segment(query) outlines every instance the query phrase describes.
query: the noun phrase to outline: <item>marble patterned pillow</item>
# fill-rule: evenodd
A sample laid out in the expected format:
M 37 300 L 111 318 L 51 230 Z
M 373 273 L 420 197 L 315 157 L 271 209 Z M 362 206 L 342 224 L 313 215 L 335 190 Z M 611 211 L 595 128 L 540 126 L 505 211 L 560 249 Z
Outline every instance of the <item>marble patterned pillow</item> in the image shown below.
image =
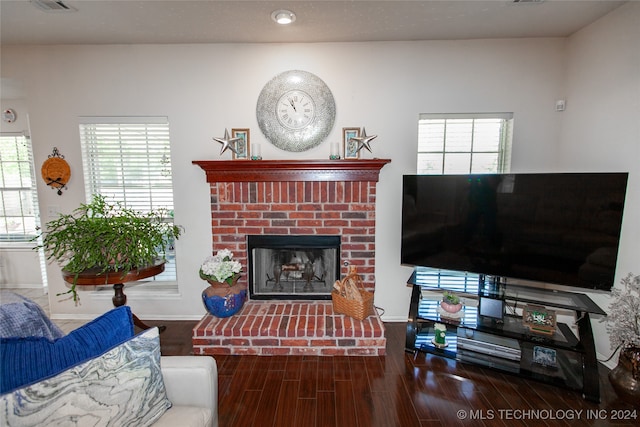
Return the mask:
M 151 328 L 99 356 L 72 367 L 56 375 L 0 396 L 0 413 L 6 426 L 134 426 L 139 427 L 151 425 L 172 405 L 167 398 L 160 366 L 160 352 L 159 333 L 157 328 Z

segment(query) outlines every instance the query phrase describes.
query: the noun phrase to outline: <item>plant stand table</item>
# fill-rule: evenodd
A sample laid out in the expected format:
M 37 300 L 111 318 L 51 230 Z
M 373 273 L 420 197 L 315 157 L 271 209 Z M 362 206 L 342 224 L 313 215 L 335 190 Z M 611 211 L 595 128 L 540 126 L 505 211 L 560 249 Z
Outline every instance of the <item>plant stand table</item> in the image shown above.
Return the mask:
M 78 286 L 85 286 L 112 285 L 115 293 L 112 299 L 113 305 L 116 307 L 126 304 L 127 298 L 123 290 L 125 283 L 140 280 L 154 276 L 163 272 L 165 267 L 164 261 L 158 261 L 152 265 L 136 269 L 126 272 L 115 272 L 101 273 L 99 269 L 89 269 L 77 274 L 62 270 L 63 279 L 68 283 L 73 284 L 74 282 Z M 151 327 L 145 323 L 132 313 L 135 325 L 142 329 L 148 329 Z M 167 328 L 163 325 L 158 327 L 161 333 Z

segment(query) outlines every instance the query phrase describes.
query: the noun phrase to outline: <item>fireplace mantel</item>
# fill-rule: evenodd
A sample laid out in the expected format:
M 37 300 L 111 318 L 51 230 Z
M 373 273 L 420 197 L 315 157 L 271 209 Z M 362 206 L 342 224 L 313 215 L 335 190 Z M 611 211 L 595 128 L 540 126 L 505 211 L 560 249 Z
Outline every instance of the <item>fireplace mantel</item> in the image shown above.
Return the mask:
M 261 160 L 257 161 L 249 160 L 195 160 L 191 162 L 205 170 L 207 183 L 222 182 L 268 182 L 291 181 L 368 181 L 377 182 L 380 169 L 392 160 L 388 159 L 355 159 L 353 160 Z

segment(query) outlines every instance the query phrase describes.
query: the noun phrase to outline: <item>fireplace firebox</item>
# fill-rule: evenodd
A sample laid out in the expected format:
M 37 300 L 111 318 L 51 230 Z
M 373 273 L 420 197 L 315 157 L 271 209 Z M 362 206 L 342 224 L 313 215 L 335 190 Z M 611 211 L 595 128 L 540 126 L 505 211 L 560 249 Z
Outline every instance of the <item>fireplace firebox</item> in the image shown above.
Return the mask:
M 330 299 L 333 285 L 340 273 L 340 236 L 312 235 L 248 235 L 247 239 L 249 282 L 249 289 L 250 299 L 259 300 L 325 300 Z

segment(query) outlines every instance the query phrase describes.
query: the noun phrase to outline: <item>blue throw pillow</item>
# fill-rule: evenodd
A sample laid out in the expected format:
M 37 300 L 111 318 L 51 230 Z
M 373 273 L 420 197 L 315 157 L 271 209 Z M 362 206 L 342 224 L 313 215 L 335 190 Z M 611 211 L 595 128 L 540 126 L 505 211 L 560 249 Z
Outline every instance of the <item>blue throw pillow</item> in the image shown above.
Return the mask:
M 167 397 L 160 364 L 160 345 L 158 328 L 154 327 L 96 357 L 76 365 L 57 374 L 0 396 L 0 417 L 2 426 L 36 427 L 49 426 L 124 426 L 142 427 L 152 425 L 172 405 Z
M 134 329 L 131 311 L 128 306 L 121 306 L 110 311 L 66 335 L 53 341 L 40 337 L 22 337 L 0 338 L 0 393 L 4 393 L 58 373 L 72 366 L 99 355 L 117 345 L 134 336 Z

